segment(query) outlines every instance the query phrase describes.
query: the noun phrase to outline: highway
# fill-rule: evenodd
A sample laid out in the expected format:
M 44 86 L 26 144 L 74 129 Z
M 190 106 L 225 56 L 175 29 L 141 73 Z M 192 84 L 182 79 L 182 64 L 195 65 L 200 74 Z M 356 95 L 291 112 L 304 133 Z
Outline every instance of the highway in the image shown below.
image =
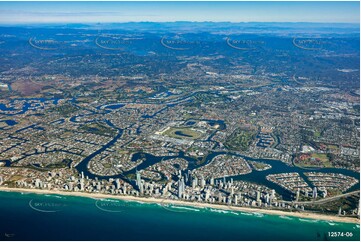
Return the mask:
M 298 202 L 294 201 L 291 203 L 296 204 L 321 204 L 326 203 L 331 201 L 336 200 L 343 197 L 346 197 L 360 193 L 360 191 L 358 190 L 356 191 L 350 192 L 343 194 L 337 195 L 332 197 L 324 198 L 319 200 L 313 201 L 302 201 Z M 285 201 L 283 202 L 288 202 L 289 204 L 289 201 Z

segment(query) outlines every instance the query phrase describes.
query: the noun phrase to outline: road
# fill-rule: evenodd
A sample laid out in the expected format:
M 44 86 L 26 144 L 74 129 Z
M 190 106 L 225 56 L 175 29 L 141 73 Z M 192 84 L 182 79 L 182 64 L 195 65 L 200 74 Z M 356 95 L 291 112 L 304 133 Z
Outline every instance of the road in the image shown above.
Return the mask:
M 296 202 L 294 201 L 291 203 L 296 204 L 321 204 L 326 203 L 331 201 L 336 200 L 343 197 L 346 197 L 360 193 L 359 189 L 358 191 L 349 192 L 349 193 L 342 194 L 335 196 L 322 199 L 314 201 L 310 201 Z M 283 202 L 288 202 L 289 204 L 289 201 L 285 201 Z

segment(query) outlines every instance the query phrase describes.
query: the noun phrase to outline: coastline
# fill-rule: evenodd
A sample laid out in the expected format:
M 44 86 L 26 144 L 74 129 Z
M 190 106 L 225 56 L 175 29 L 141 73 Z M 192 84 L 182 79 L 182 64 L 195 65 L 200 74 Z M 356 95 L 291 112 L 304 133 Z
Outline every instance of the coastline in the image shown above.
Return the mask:
M 290 212 L 278 210 L 272 210 L 256 208 L 246 207 L 239 207 L 223 205 L 216 204 L 202 203 L 174 200 L 157 198 L 153 198 L 139 197 L 118 195 L 104 194 L 93 193 L 77 192 L 69 192 L 54 190 L 46 190 L 32 189 L 16 188 L 0 187 L 0 191 L 7 192 L 28 193 L 48 195 L 52 195 L 71 196 L 104 199 L 115 199 L 120 200 L 140 202 L 149 203 L 161 203 L 177 205 L 200 208 L 209 208 L 223 210 L 264 214 L 280 216 L 287 216 L 308 219 L 317 220 L 321 220 L 333 222 L 347 223 L 360 224 L 360 220 L 356 218 L 346 217 L 341 217 L 329 215 L 306 212 L 302 213 L 298 212 Z

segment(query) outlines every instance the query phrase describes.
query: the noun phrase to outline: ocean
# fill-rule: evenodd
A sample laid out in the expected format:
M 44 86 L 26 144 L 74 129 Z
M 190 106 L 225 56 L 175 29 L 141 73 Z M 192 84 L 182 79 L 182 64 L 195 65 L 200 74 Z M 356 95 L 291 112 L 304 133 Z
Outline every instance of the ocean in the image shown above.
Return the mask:
M 46 195 L 10 192 L 0 192 L 0 240 L 249 240 L 360 240 L 360 226 L 356 224 L 341 223 L 284 216 L 268 215 L 257 213 L 234 212 L 207 208 L 196 208 L 162 204 L 152 204 L 109 199 L 103 200 L 71 196 Z

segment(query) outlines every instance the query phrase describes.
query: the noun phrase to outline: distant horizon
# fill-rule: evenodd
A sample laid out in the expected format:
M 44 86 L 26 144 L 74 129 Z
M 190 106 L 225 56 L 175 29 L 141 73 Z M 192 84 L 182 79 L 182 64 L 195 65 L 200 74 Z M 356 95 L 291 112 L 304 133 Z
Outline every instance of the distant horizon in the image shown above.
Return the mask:
M 297 1 L 287 2 L 247 2 L 243 1 L 239 2 L 132 2 L 92 2 L 0 2 L 0 24 L 63 24 L 78 23 L 78 24 L 99 23 L 160 22 L 219 22 L 242 23 L 256 22 L 263 23 L 349 23 L 360 24 L 360 2 L 301 2 Z
M 136 21 L 114 22 L 48 22 L 50 23 L 42 22 L 38 22 L 16 23 L 0 23 L 0 27 L 3 26 L 33 26 L 38 25 L 36 26 L 45 25 L 49 26 L 56 25 L 98 25 L 133 24 L 163 24 L 190 23 L 197 24 L 209 23 L 220 24 L 265 24 L 293 24 L 326 25 L 347 25 L 356 27 L 357 25 L 360 29 L 360 23 L 344 22 L 289 22 L 285 21 L 273 22 L 251 21 L 246 22 L 246 21 L 242 22 L 222 21 L 195 21 L 179 20 L 177 21 Z
M 182 20 L 179 20 L 175 21 L 129 21 L 107 22 L 20 22 L 14 23 L 0 22 L 0 26 L 7 25 L 45 25 L 68 24 L 81 24 L 85 25 L 106 24 L 116 24 L 139 23 L 179 23 L 183 22 L 188 23 L 221 23 L 242 24 L 261 23 L 268 24 L 282 23 L 297 24 L 323 24 L 327 25 L 336 24 L 340 24 L 356 25 L 360 26 L 360 23 L 356 22 L 310 22 L 298 21 L 300 22 L 294 21 L 274 21 L 270 22 L 266 21 L 242 21 L 238 22 L 230 21 L 194 21 Z

